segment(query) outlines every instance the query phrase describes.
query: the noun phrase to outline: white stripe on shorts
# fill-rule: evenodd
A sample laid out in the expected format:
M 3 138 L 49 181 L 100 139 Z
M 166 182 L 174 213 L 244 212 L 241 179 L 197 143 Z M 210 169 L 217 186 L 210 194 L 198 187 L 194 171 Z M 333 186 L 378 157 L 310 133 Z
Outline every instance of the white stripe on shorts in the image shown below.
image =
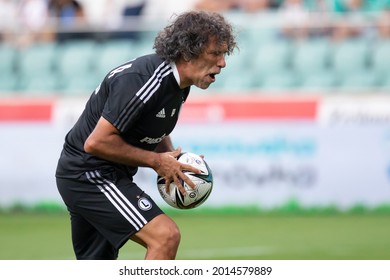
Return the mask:
M 141 214 L 131 203 L 120 191 L 115 184 L 102 177 L 98 171 L 91 171 L 85 173 L 89 181 L 97 186 L 100 190 L 109 200 L 115 207 L 133 226 L 137 231 L 141 229 L 147 222 L 145 218 Z

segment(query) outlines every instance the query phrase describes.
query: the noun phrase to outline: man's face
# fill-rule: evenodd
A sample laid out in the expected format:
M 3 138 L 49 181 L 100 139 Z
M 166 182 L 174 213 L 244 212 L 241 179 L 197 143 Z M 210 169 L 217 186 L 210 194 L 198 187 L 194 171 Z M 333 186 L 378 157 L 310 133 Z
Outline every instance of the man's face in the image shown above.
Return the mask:
M 222 68 L 226 66 L 225 56 L 228 50 L 226 43 L 222 45 L 217 45 L 216 40 L 211 40 L 205 51 L 197 58 L 189 61 L 189 66 L 190 70 L 187 78 L 192 81 L 190 83 L 202 89 L 207 89 L 216 79 L 216 75 L 220 73 Z

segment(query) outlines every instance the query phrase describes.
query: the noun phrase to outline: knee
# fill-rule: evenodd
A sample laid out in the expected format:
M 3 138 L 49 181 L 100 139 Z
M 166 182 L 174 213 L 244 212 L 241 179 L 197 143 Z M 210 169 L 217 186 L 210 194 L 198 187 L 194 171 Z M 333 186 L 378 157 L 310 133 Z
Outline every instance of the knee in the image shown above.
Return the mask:
M 179 230 L 176 224 L 170 224 L 172 225 L 161 226 L 156 236 L 157 238 L 152 242 L 148 244 L 148 250 L 150 255 L 157 256 L 158 259 L 175 259 L 181 239 L 181 235 Z
M 132 240 L 137 242 L 146 247 L 147 249 L 146 259 L 175 259 L 178 248 L 180 243 L 181 237 L 180 231 L 178 227 L 174 221 L 165 215 L 160 215 L 154 219 L 149 223 L 140 231 L 136 235 L 132 237 Z
M 171 225 L 164 227 L 161 228 L 160 238 L 161 244 L 162 246 L 172 248 L 176 248 L 179 246 L 181 238 L 181 234 L 179 229 L 177 225 L 175 224 L 171 224 Z

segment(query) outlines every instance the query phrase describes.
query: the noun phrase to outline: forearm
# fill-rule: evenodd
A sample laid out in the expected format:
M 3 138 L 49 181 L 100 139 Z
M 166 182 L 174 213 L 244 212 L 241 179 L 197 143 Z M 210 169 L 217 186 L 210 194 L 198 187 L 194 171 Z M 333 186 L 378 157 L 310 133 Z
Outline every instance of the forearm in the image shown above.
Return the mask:
M 190 186 L 194 188 L 194 183 L 183 172 L 183 169 L 197 173 L 201 171 L 190 165 L 181 163 L 176 159 L 181 152 L 181 148 L 174 150 L 170 137 L 165 137 L 158 145 L 154 151 L 144 150 L 129 144 L 122 138 L 118 130 L 102 117 L 98 122 L 95 128 L 86 140 L 84 144 L 84 150 L 88 153 L 109 161 L 135 167 L 149 167 L 154 169 L 156 173 L 165 178 L 167 187 L 172 182 L 178 185 L 183 194 L 185 192 L 179 179 L 180 178 Z
M 101 118 L 98 122 L 95 128 L 86 140 L 84 144 L 84 150 L 88 153 L 103 159 L 113 162 L 130 166 L 139 166 L 157 168 L 160 164 L 160 155 L 152 151 L 149 151 L 138 148 L 129 144 L 120 136 L 119 131 L 103 118 Z
M 150 167 L 154 168 L 160 164 L 159 155 L 155 152 L 144 150 L 126 143 L 118 134 L 112 134 L 103 138 L 99 138 L 89 137 L 85 144 L 85 148 L 86 152 L 103 159 L 113 162 L 130 166 L 135 166 Z

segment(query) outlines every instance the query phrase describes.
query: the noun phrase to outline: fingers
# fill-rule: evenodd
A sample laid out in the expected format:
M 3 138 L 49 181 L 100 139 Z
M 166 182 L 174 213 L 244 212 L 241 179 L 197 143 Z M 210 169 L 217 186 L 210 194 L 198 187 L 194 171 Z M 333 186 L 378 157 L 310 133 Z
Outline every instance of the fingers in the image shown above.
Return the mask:
M 180 154 L 181 154 L 182 150 L 179 146 L 177 149 L 171 152 L 166 153 L 162 153 L 161 156 L 162 163 L 159 169 L 157 170 L 159 174 L 165 178 L 165 189 L 168 194 L 169 192 L 171 183 L 174 183 L 178 188 L 182 195 L 186 195 L 186 191 L 183 184 L 187 184 L 190 188 L 195 189 L 195 185 L 190 178 L 186 175 L 184 171 L 191 172 L 196 174 L 200 174 L 201 172 L 200 170 L 193 166 L 179 162 L 177 159 Z
M 196 185 L 195 184 L 186 174 L 182 173 L 179 175 L 183 182 L 187 184 L 190 188 L 195 189 Z
M 195 189 L 196 185 L 195 184 L 185 173 L 181 172 L 178 173 L 178 174 L 171 179 L 166 179 L 165 182 L 165 190 L 168 194 L 169 193 L 171 184 L 173 182 L 177 187 L 182 195 L 184 196 L 188 193 L 187 192 L 183 185 L 185 184 L 189 186 L 191 189 Z
M 186 175 L 183 174 L 184 177 L 187 177 L 185 181 L 180 181 L 178 177 L 175 176 L 173 179 L 173 182 L 177 187 L 182 195 L 185 196 L 187 193 L 182 183 L 183 182 L 184 184 L 184 182 L 192 188 L 195 188 L 195 184 L 190 180 L 189 179 Z M 172 184 L 172 181 L 168 180 L 166 180 L 165 186 L 165 190 L 168 194 L 169 193 L 171 184 Z
M 174 180 L 175 185 L 177 186 L 180 192 L 183 196 L 186 196 L 187 193 L 185 189 L 182 184 L 178 178 L 179 177 L 175 177 Z
M 196 174 L 200 174 L 201 172 L 200 170 L 193 166 L 186 164 L 181 164 L 181 170 L 183 170 L 195 173 Z
M 165 180 L 165 189 L 166 193 L 168 193 L 169 195 L 170 189 L 169 191 L 171 183 L 171 182 L 167 180 Z
M 172 152 L 171 151 L 171 155 L 175 158 L 177 158 L 180 154 L 182 150 L 181 147 L 178 147 L 177 149 Z
M 184 170 L 188 172 L 192 172 L 196 174 L 200 174 L 201 172 L 200 170 L 190 165 L 185 164 L 181 164 L 180 167 L 181 169 L 174 178 L 175 185 L 176 184 L 183 195 L 185 195 L 185 191 L 186 192 L 181 182 L 183 182 L 187 184 L 190 188 L 195 189 L 196 185 L 194 183 L 183 171 Z M 182 179 L 181 181 L 179 180 L 175 180 L 176 179 L 178 179 L 178 177 Z

